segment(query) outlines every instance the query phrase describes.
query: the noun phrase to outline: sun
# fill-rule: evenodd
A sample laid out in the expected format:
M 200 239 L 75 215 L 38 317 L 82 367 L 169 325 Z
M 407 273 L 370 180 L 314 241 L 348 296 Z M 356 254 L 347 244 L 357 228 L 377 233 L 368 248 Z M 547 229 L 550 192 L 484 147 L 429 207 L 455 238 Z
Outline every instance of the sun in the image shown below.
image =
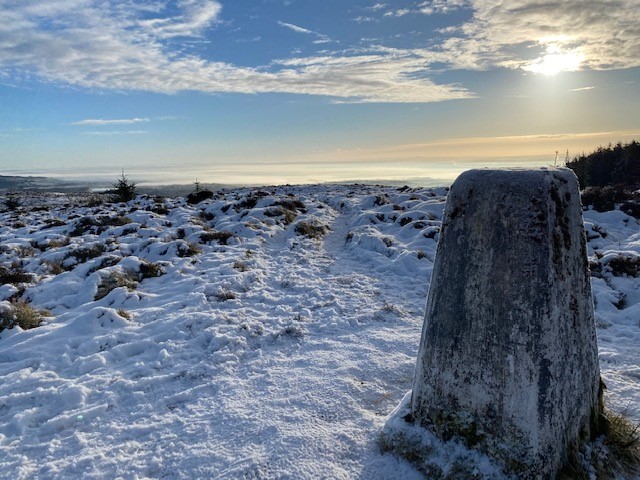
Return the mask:
M 546 54 L 532 61 L 523 67 L 523 69 L 531 72 L 550 76 L 555 75 L 561 72 L 572 71 L 578 70 L 584 60 L 584 56 L 576 50 L 568 51 L 561 51 L 557 48 L 548 49 Z

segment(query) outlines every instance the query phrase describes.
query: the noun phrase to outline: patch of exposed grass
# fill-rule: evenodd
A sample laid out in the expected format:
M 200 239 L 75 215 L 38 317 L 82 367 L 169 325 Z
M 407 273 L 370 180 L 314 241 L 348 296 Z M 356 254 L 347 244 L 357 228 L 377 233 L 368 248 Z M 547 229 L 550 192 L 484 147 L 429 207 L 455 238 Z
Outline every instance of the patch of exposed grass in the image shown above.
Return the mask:
M 141 281 L 144 279 L 149 278 L 159 277 L 165 273 L 160 265 L 156 263 L 149 262 L 143 261 L 140 265 L 138 280 Z
M 223 245 L 227 245 L 229 239 L 233 237 L 233 233 L 225 230 L 226 231 L 213 231 L 205 232 L 200 235 L 200 241 L 204 243 L 208 243 L 212 241 L 216 241 Z
M 237 295 L 233 292 L 229 290 L 224 289 L 222 290 L 221 290 L 215 294 L 216 298 L 221 302 L 229 300 L 237 299 Z
M 640 257 L 621 254 L 607 262 L 614 276 L 620 276 L 637 277 L 640 271 Z
M 45 318 L 52 316 L 51 311 L 44 309 L 36 309 L 26 302 L 21 300 L 13 300 L 9 308 L 0 309 L 0 331 L 18 326 L 24 330 L 34 328 L 39 326 Z
M 185 257 L 190 257 L 198 255 L 202 252 L 201 247 L 194 243 L 183 243 L 178 247 L 177 252 L 178 257 L 184 258 Z
M 58 218 L 49 218 L 44 221 L 45 225 L 41 229 L 45 229 L 62 226 L 66 225 L 66 222 Z
M 68 237 L 64 237 L 63 239 L 57 240 L 52 240 L 47 243 L 47 244 L 43 245 L 43 248 L 48 249 L 59 248 L 70 245 L 70 238 Z
M 97 194 L 93 194 L 95 195 L 92 195 L 86 200 L 85 205 L 87 207 L 97 207 L 103 205 L 106 201 L 105 197 L 103 195 Z
M 187 195 L 187 203 L 194 205 L 199 203 L 207 199 L 213 198 L 214 194 L 211 190 L 200 190 L 199 191 L 191 193 Z
M 243 199 L 239 202 L 238 202 L 234 208 L 237 212 L 244 209 L 254 209 L 258 202 L 261 196 L 257 195 L 248 195 Z
M 21 206 L 21 202 L 14 196 L 9 196 L 4 199 L 4 204 L 7 210 L 11 211 L 15 211 L 16 210 Z
M 306 207 L 304 203 L 300 200 L 295 198 L 290 199 L 280 200 L 274 203 L 275 206 L 280 206 L 286 209 L 294 211 L 299 211 L 306 214 Z
M 233 264 L 233 268 L 239 271 L 244 272 L 248 271 L 249 269 L 248 265 L 245 263 L 241 261 L 235 261 Z
M 81 218 L 74 223 L 74 228 L 69 235 L 75 237 L 83 235 L 87 233 L 101 233 L 110 227 L 123 226 L 133 222 L 128 217 L 121 215 L 102 215 L 98 217 L 87 216 Z
M 324 225 L 310 222 L 301 221 L 296 225 L 295 230 L 297 234 L 306 236 L 315 239 L 323 237 L 328 231 L 328 227 Z
M 99 220 L 102 225 L 106 227 L 114 227 L 123 226 L 132 223 L 132 220 L 125 216 L 119 215 L 114 216 L 101 216 Z
M 63 266 L 63 261 L 61 260 L 55 260 L 57 261 L 49 260 L 43 260 L 42 263 L 47 266 L 47 269 L 49 273 L 53 275 L 57 275 L 62 273 L 68 270 L 68 269 Z
M 590 480 L 594 478 L 598 480 L 611 480 L 620 478 L 629 479 L 634 478 L 640 474 L 640 425 L 632 422 L 622 414 L 612 412 L 605 409 L 599 416 L 596 435 L 601 436 L 589 445 L 590 448 L 588 454 L 574 450 L 570 452 L 568 460 L 560 474 L 557 480 Z
M 28 283 L 32 281 L 33 275 L 24 272 L 17 267 L 13 267 L 10 269 L 0 265 L 0 284 L 11 284 Z
M 99 285 L 95 296 L 94 301 L 100 300 L 108 295 L 109 293 L 117 288 L 124 287 L 130 290 L 134 290 L 137 286 L 137 282 L 133 276 L 127 273 L 122 273 L 116 272 L 107 277 L 103 278 Z
M 100 244 L 95 244 L 90 247 L 86 247 L 75 249 L 71 252 L 71 256 L 75 257 L 79 263 L 83 263 L 91 259 L 99 257 L 105 250 L 104 246 Z

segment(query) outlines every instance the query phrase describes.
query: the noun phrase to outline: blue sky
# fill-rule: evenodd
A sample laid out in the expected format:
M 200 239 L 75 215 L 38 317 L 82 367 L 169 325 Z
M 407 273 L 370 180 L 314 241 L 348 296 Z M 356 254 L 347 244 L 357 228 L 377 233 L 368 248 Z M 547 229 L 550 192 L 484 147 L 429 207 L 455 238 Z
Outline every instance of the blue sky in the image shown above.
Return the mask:
M 0 0 L 0 172 L 42 172 L 66 175 L 118 173 L 122 168 L 143 180 L 188 182 L 192 180 L 267 183 L 373 178 L 446 177 L 475 162 L 520 164 L 553 162 L 554 151 L 578 153 L 609 142 L 640 137 L 640 23 L 640 0 L 562 1 L 415 0 L 379 2 L 367 0 L 313 2 L 300 0 L 182 0 L 173 2 L 158 0 Z

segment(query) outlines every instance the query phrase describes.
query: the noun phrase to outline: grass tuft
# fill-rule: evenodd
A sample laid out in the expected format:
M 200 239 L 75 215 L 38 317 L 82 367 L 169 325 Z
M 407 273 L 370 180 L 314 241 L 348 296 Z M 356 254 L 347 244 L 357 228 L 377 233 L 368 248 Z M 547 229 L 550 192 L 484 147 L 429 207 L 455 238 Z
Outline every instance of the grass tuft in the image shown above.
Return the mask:
M 18 326 L 24 330 L 35 328 L 39 326 L 46 317 L 52 317 L 51 311 L 44 309 L 37 309 L 33 307 L 26 302 L 21 300 L 15 300 L 11 302 L 10 307 L 0 310 L 0 331 Z
M 27 283 L 31 282 L 33 278 L 31 274 L 23 272 L 19 268 L 15 267 L 10 269 L 0 265 L 0 285 L 7 284 L 12 284 Z
M 109 293 L 117 288 L 124 287 L 130 290 L 134 290 L 136 288 L 137 284 L 136 280 L 130 275 L 116 272 L 107 277 L 102 279 L 101 283 L 99 285 L 95 296 L 94 301 L 100 300 L 107 296 Z
M 629 479 L 634 478 L 640 474 L 640 424 L 635 424 L 622 414 L 609 411 L 605 409 L 599 416 L 596 435 L 600 435 L 585 450 L 584 446 L 580 451 L 574 449 L 569 453 L 569 457 L 557 480 L 612 480 L 620 478 Z
M 328 227 L 324 225 L 310 222 L 301 221 L 295 226 L 295 230 L 297 234 L 306 236 L 315 239 L 323 237 L 328 231 Z
M 215 231 L 203 232 L 200 236 L 200 241 L 204 243 L 208 243 L 212 241 L 216 241 L 221 244 L 226 245 L 228 244 L 228 240 L 233 237 L 233 233 L 225 230 L 226 231 Z

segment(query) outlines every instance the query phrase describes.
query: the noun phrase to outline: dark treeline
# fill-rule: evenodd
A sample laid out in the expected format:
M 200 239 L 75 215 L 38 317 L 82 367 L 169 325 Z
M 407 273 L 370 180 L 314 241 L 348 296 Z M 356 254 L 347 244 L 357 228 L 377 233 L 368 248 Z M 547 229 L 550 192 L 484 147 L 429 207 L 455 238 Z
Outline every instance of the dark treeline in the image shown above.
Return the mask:
M 581 188 L 592 187 L 603 187 L 611 185 L 622 187 L 637 187 L 640 183 L 640 143 L 635 140 L 626 144 L 619 142 L 615 146 L 600 147 L 592 153 L 579 155 L 567 162 L 566 166 L 574 171 L 578 178 Z

